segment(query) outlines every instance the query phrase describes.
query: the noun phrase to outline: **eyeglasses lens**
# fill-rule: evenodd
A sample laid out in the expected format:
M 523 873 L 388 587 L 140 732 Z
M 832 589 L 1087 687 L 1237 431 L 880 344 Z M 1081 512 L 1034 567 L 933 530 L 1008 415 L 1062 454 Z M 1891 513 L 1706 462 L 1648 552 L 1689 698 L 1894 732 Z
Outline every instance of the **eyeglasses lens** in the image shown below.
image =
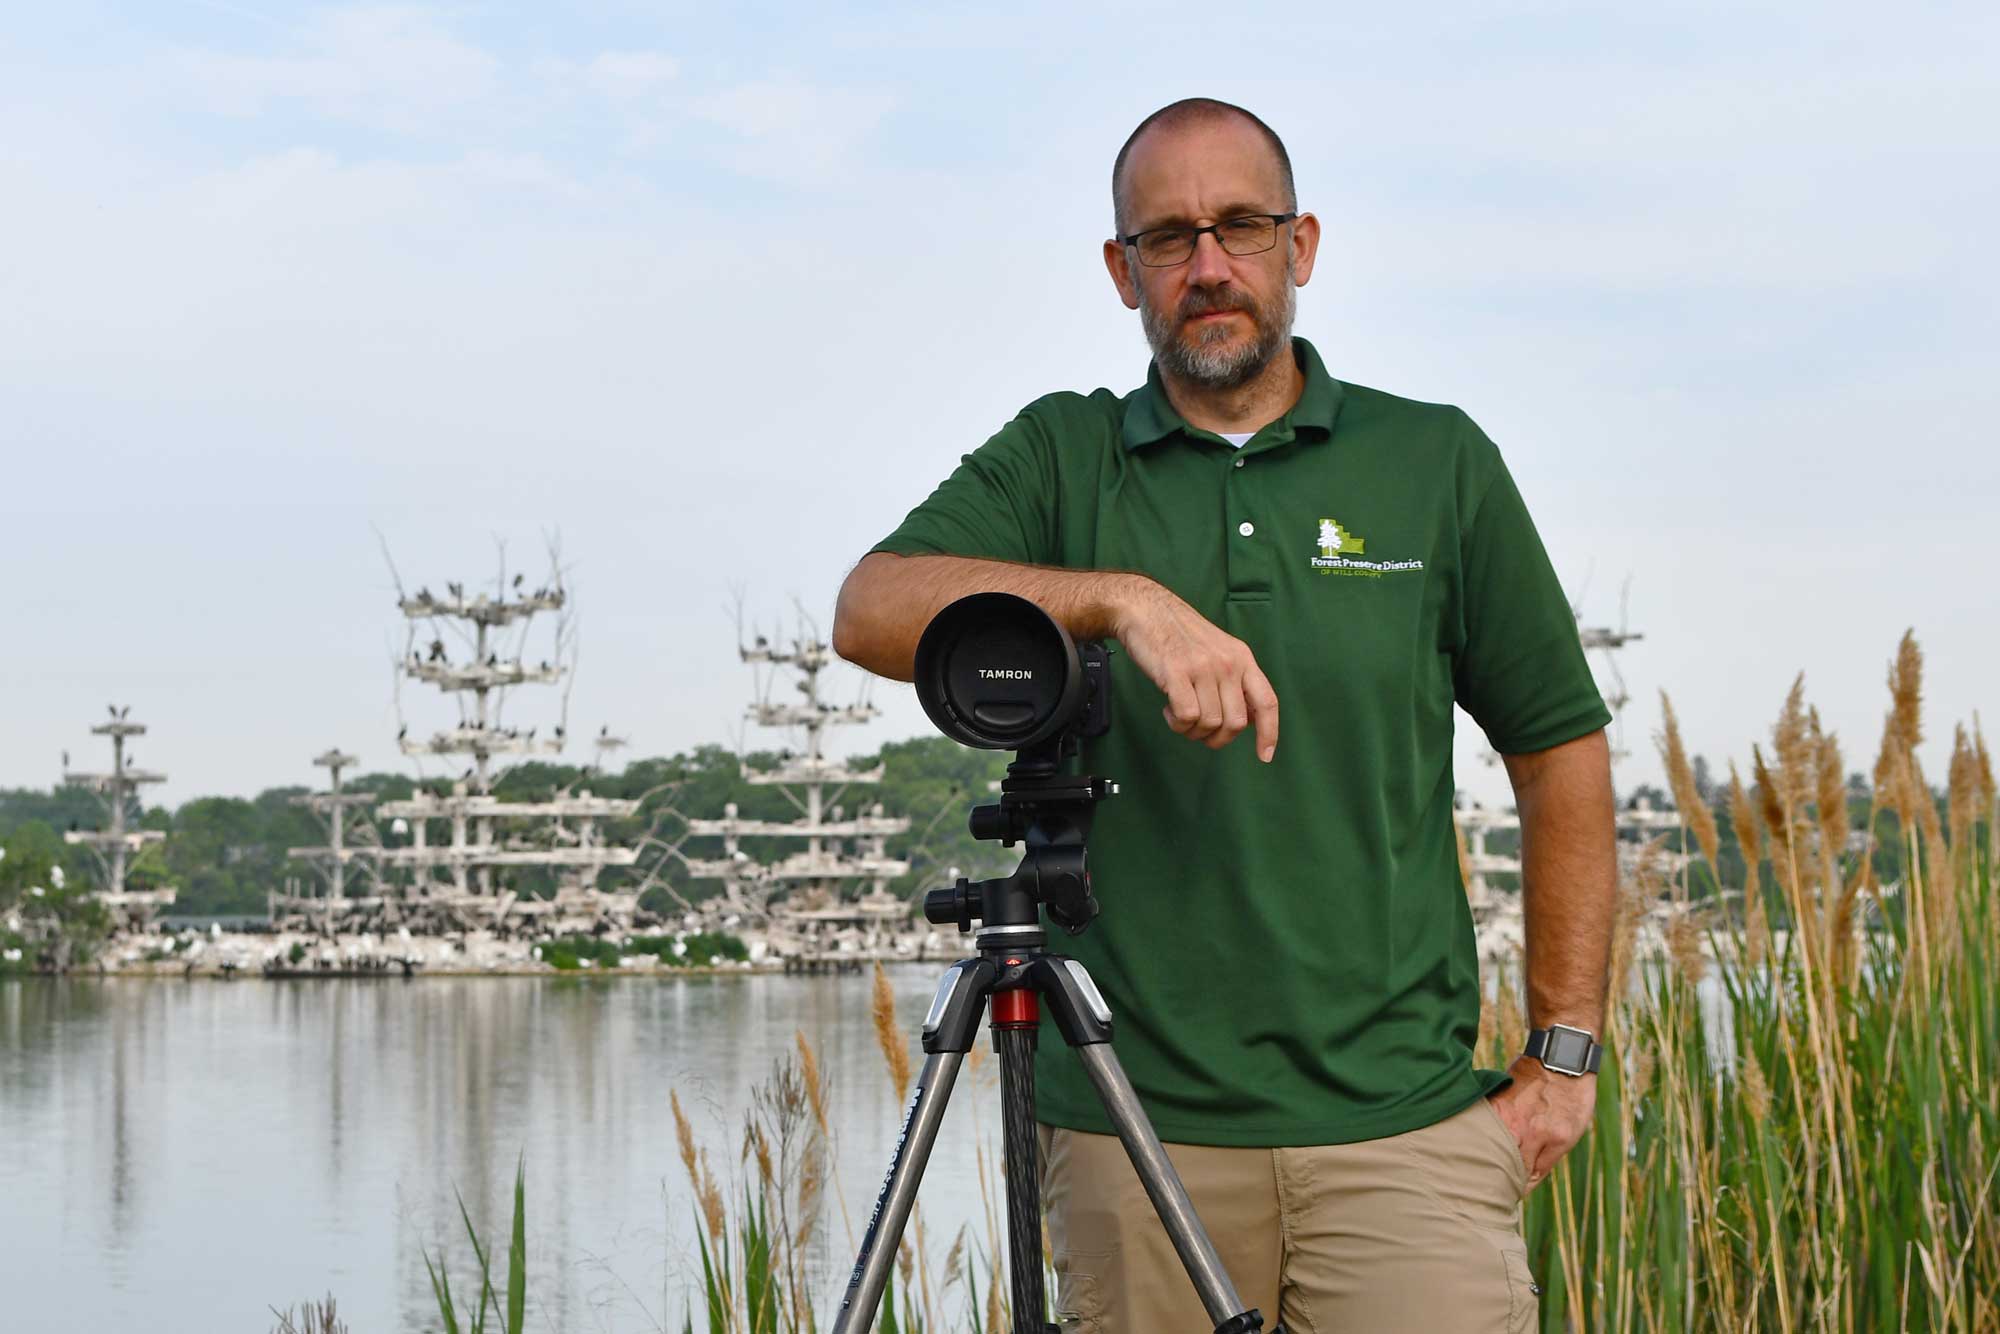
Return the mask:
M 1218 225 L 1214 233 L 1225 252 L 1238 257 L 1266 252 L 1274 247 L 1277 228 L 1276 221 L 1267 216 L 1230 219 Z M 1136 243 L 1141 263 L 1153 267 L 1173 266 L 1187 261 L 1193 253 L 1196 237 L 1194 231 L 1182 229 L 1159 229 L 1141 234 Z

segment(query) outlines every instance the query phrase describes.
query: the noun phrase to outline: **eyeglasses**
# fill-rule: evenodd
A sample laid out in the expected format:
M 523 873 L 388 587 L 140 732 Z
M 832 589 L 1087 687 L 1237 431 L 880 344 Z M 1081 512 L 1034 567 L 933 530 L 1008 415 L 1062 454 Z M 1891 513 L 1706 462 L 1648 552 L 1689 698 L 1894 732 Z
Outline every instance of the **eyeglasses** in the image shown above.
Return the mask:
M 1269 251 L 1276 245 L 1278 225 L 1295 220 L 1300 215 L 1293 213 L 1242 215 L 1202 227 L 1163 227 L 1121 236 L 1120 242 L 1136 249 L 1141 265 L 1149 267 L 1170 267 L 1189 261 L 1201 234 L 1213 234 L 1224 252 L 1236 256 L 1247 256 Z

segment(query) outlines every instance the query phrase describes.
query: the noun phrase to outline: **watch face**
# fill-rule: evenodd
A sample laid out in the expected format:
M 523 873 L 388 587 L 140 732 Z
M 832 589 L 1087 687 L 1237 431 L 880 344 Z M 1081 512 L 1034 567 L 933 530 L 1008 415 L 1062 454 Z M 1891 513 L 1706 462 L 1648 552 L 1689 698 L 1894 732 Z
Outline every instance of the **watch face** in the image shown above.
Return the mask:
M 1560 1026 L 1551 1028 L 1543 1056 L 1544 1066 L 1560 1071 L 1584 1071 L 1592 1039 L 1582 1031 Z

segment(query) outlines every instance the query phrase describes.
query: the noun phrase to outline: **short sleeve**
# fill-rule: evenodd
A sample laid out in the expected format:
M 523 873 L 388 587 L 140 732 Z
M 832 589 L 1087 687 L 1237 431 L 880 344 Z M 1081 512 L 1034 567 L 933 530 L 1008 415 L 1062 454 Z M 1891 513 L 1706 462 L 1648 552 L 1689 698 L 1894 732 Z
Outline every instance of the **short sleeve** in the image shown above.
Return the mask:
M 902 555 L 945 554 L 1032 564 L 1058 564 L 1057 485 L 1047 434 L 1031 412 L 1023 412 L 970 455 L 882 541 L 870 550 Z
M 1612 719 L 1590 671 L 1572 612 L 1525 505 L 1497 450 L 1467 422 L 1483 457 L 1484 485 L 1461 536 L 1462 635 L 1453 665 L 1456 701 L 1479 723 L 1496 751 L 1512 755 L 1546 749 L 1605 727 Z

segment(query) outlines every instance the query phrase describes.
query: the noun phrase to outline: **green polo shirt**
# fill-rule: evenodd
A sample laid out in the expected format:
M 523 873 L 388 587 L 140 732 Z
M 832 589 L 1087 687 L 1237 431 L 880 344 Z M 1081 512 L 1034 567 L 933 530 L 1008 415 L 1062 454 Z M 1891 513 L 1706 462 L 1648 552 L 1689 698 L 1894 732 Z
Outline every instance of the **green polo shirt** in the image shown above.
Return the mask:
M 1296 406 L 1237 450 L 1173 410 L 1155 370 L 1135 393 L 1056 394 L 1037 400 L 971 455 L 876 550 L 904 555 L 951 554 L 1057 567 L 1145 572 L 1251 648 L 1282 703 L 1276 761 L 1260 764 L 1248 732 L 1217 752 L 1168 730 L 1161 693 L 1123 654 L 1113 653 L 1113 728 L 1083 751 L 1085 769 L 1119 781 L 1121 794 L 1099 807 L 1091 843 L 1093 882 L 1104 913 L 1082 937 L 1053 939 L 1088 967 L 1116 1014 L 1115 1048 L 1164 1140 L 1232 1146 L 1327 1144 L 1382 1137 L 1440 1121 L 1502 1082 L 1502 1074 L 1473 1068 L 1480 995 L 1473 928 L 1458 869 L 1453 821 L 1453 704 L 1463 705 L 1502 754 L 1541 750 L 1602 728 L 1610 719 L 1586 664 L 1570 610 L 1528 513 L 1495 447 L 1462 411 L 1334 381 L 1302 338 L 1293 347 L 1306 382 Z M 1040 1118 L 1057 1125 L 1109 1134 L 1091 1086 L 1052 1028 L 1044 1036 L 1037 1069 Z

